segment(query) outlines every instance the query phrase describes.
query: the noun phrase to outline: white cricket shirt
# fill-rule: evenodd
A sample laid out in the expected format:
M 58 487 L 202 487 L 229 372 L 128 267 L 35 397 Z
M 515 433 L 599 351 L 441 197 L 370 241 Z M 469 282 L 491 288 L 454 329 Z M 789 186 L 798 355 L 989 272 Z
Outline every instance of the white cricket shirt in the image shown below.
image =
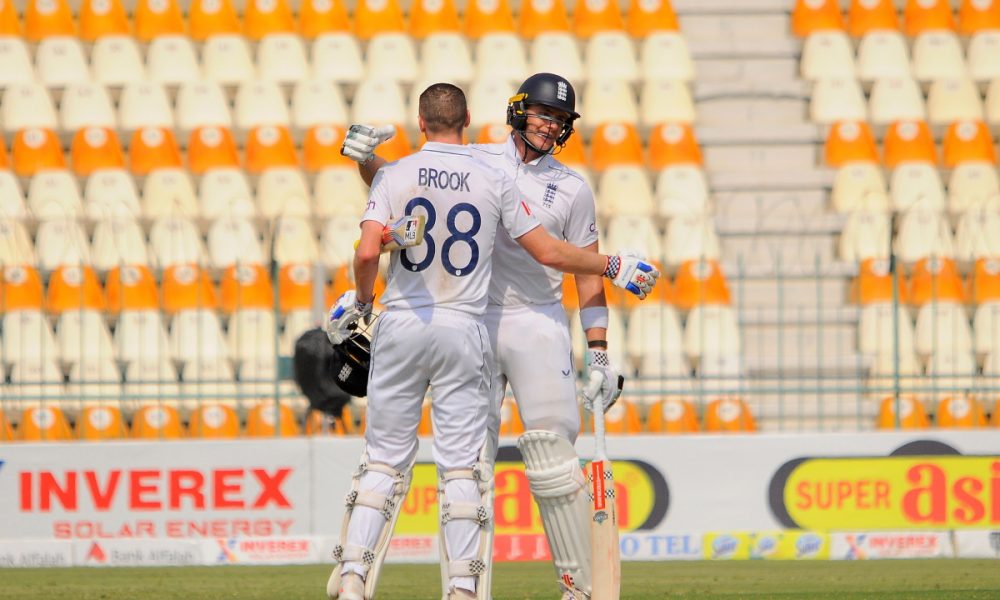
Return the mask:
M 373 179 L 368 204 L 361 221 L 372 220 L 384 225 L 403 215 L 424 214 L 427 218 L 424 241 L 421 245 L 392 253 L 386 289 L 379 301 L 388 309 L 411 309 L 432 306 L 454 309 L 476 315 L 485 314 L 497 234 L 519 237 L 538 226 L 539 222 L 519 199 L 513 180 L 502 171 L 474 157 L 467 146 L 428 142 L 416 153 L 382 167 Z
M 510 136 L 504 144 L 470 144 L 474 156 L 503 171 L 513 179 L 521 200 L 527 203 L 532 213 L 552 236 L 580 247 L 589 246 L 598 240 L 593 192 L 581 176 L 548 154 L 526 164 L 519 157 L 513 140 Z M 561 301 L 562 272 L 544 266 L 537 262 L 504 230 L 497 234 L 495 253 L 496 260 L 489 290 L 489 303 L 500 305 L 548 304 Z

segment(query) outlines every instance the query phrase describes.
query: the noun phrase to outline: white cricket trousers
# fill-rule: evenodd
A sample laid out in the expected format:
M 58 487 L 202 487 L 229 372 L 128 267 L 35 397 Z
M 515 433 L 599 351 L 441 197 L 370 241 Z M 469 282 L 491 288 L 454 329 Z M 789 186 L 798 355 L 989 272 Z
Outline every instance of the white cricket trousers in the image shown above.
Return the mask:
M 417 431 L 421 416 L 422 403 L 428 388 L 432 390 L 433 455 L 439 475 L 444 471 L 472 468 L 479 459 L 487 438 L 487 419 L 490 412 L 493 359 L 486 328 L 478 318 L 458 311 L 436 308 L 386 311 L 378 318 L 373 337 L 368 390 L 366 445 L 369 461 L 387 464 L 402 471 L 417 453 Z M 472 560 L 478 557 L 480 528 L 469 519 L 450 520 L 443 528 L 450 561 Z M 347 538 L 350 544 L 374 548 L 386 520 L 377 510 L 357 505 L 350 521 Z M 448 482 L 445 492 L 449 499 L 473 503 L 482 502 L 476 483 L 467 479 Z M 361 489 L 372 489 L 384 494 L 390 494 L 392 479 L 382 473 L 366 472 L 360 483 Z M 475 578 L 461 577 L 451 579 L 450 585 L 475 591 Z M 345 563 L 344 570 L 361 572 L 356 563 Z

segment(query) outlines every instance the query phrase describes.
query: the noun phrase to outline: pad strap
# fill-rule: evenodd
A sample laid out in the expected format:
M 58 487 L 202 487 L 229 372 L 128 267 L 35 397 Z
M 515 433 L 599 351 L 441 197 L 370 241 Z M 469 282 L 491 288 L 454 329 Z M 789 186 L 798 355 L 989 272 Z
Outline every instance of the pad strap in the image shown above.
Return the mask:
M 451 577 L 477 577 L 486 571 L 486 563 L 481 558 L 468 561 L 450 561 L 448 564 L 448 572 Z

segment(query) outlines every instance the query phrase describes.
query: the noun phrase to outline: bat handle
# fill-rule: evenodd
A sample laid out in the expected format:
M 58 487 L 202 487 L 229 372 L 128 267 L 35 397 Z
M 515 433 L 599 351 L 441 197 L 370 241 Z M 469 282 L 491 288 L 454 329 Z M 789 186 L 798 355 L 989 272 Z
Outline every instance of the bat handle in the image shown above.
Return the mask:
M 592 412 L 594 420 L 595 454 L 595 460 L 607 460 L 605 437 L 605 416 L 602 404 L 595 401 Z M 592 371 L 587 386 L 588 390 L 592 391 L 591 398 L 596 394 L 603 382 L 604 375 L 597 371 Z

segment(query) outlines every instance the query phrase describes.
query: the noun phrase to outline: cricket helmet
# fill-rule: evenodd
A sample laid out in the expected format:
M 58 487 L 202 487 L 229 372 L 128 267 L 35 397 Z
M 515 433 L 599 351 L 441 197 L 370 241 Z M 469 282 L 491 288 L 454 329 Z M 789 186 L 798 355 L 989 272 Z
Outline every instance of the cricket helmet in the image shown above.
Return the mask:
M 573 122 L 581 116 L 575 110 L 575 92 L 573 86 L 563 77 L 550 73 L 538 73 L 523 81 L 516 94 L 509 99 L 507 110 L 507 123 L 524 138 L 524 132 L 527 126 L 527 107 L 533 105 L 543 105 L 566 112 L 570 116 L 564 123 L 553 147 L 564 145 L 573 132 Z M 525 140 L 535 151 L 543 152 Z
M 358 329 L 349 337 L 339 344 L 333 346 L 333 354 L 330 360 L 330 366 L 332 374 L 338 386 L 352 396 L 361 397 L 367 396 L 367 389 L 371 357 L 371 341 L 367 327 L 362 327 L 360 323 Z

